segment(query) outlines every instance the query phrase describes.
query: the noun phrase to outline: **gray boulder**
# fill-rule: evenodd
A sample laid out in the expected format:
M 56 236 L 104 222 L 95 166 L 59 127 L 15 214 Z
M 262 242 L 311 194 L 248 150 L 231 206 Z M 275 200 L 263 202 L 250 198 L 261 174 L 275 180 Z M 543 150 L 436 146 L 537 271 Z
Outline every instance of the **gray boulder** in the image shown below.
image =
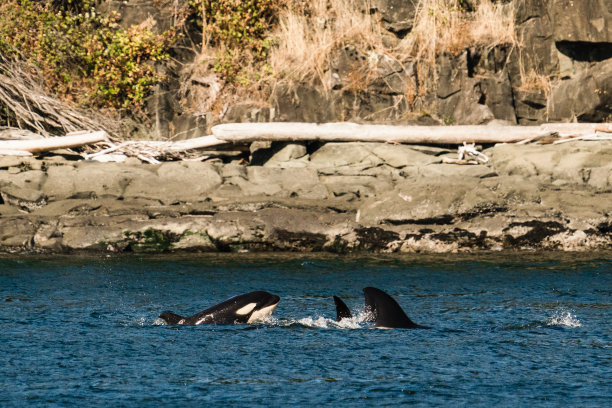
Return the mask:
M 383 26 L 398 37 L 402 38 L 412 30 L 416 7 L 419 1 L 415 0 L 373 0 L 370 6 L 371 10 L 376 10 L 381 13 Z
M 612 113 L 612 57 L 583 70 L 580 74 L 573 78 L 560 81 L 552 91 L 548 106 L 548 116 L 551 121 L 567 121 L 576 120 L 584 122 L 598 122 L 606 120 Z
M 608 0 L 554 0 L 550 2 L 550 13 L 554 22 L 553 33 L 555 41 L 582 42 L 597 43 L 612 42 L 612 3 Z

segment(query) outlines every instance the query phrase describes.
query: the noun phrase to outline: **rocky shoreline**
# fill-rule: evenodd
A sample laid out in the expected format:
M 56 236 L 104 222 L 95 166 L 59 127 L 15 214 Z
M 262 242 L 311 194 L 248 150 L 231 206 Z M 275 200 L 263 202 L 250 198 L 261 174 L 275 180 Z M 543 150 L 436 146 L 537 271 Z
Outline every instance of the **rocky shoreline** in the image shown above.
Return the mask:
M 456 151 L 437 147 L 368 143 L 252 144 L 249 165 L 236 160 L 230 163 L 185 161 L 150 165 L 131 158 L 123 163 L 99 163 L 75 160 L 75 156 L 57 154 L 40 158 L 0 157 L 0 253 L 72 253 L 90 251 L 101 253 L 153 252 L 262 252 L 271 251 L 330 252 L 439 253 L 510 250 L 607 251 L 612 245 L 612 141 L 578 141 L 555 145 L 495 145 L 482 150 L 491 158 L 485 165 L 459 165 L 442 163 L 444 157 L 456 157 Z

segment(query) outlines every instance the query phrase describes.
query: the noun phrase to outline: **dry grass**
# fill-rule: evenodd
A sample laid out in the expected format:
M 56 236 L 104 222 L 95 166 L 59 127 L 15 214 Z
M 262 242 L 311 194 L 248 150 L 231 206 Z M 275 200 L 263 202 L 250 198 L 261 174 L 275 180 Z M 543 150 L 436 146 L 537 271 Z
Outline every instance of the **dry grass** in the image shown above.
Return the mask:
M 278 46 L 271 52 L 269 62 L 274 72 L 279 74 L 283 78 L 299 81 L 317 79 L 325 85 L 324 76 L 329 64 L 332 53 L 339 47 L 345 44 L 350 44 L 358 49 L 362 54 L 375 53 L 387 53 L 382 41 L 382 30 L 376 18 L 364 12 L 352 0 L 313 0 L 303 9 L 289 9 L 282 13 L 279 20 L 279 27 L 273 35 L 277 40 Z
M 507 44 L 514 46 L 518 45 L 515 22 L 515 3 L 501 4 L 497 4 L 493 3 L 489 0 L 480 0 L 478 7 L 474 14 L 470 29 L 470 32 L 473 43 L 490 47 Z
M 383 30 L 378 17 L 365 12 L 370 5 L 348 0 L 314 0 L 304 9 L 288 9 L 280 16 L 278 29 L 273 35 L 278 45 L 271 53 L 269 62 L 273 70 L 280 78 L 299 81 L 317 79 L 325 85 L 325 73 L 328 69 L 333 52 L 342 45 L 349 44 L 356 47 L 362 54 L 373 56 L 384 55 L 398 61 L 413 59 L 420 63 L 419 72 L 421 76 L 430 76 L 435 74 L 437 56 L 444 53 L 458 54 L 470 46 L 493 47 L 500 44 L 516 44 L 513 5 L 494 4 L 489 0 L 477 1 L 475 11 L 467 12 L 461 6 L 460 0 L 420 0 L 417 7 L 413 30 L 394 48 L 385 47 L 383 40 Z
M 537 73 L 536 71 L 532 69 L 528 73 L 524 73 L 521 69 L 521 84 L 518 88 L 519 91 L 532 91 L 543 92 L 546 96 L 550 95 L 552 88 L 553 79 L 549 76 Z
M 457 55 L 472 46 L 489 47 L 505 44 L 516 45 L 517 41 L 515 25 L 515 12 L 513 4 L 496 4 L 488 0 L 480 0 L 474 4 L 475 8 L 474 12 L 468 12 L 462 8 L 460 0 L 420 0 L 417 7 L 413 30 L 402 42 L 399 47 L 403 58 L 414 58 L 420 66 L 419 70 L 422 75 L 432 76 L 435 83 L 435 69 L 438 56 L 445 53 Z
M 515 13 L 513 4 L 496 4 L 488 0 L 480 0 L 474 4 L 476 9 L 472 12 L 467 12 L 461 6 L 461 0 L 420 0 L 417 7 L 413 30 L 402 42 L 401 47 L 408 55 L 434 63 L 436 55 L 447 53 L 456 54 L 471 46 L 479 46 L 492 47 L 502 44 L 516 44 Z
M 431 64 L 435 64 L 437 55 L 442 53 L 449 52 L 455 53 L 469 46 L 468 29 L 468 20 L 464 13 L 458 6 L 459 0 L 420 0 L 417 7 L 412 31 L 402 41 L 399 48 L 405 57 L 412 57 L 419 61 L 425 61 Z
M 217 113 L 215 107 L 226 106 L 230 93 L 235 96 L 242 93 L 246 98 L 259 101 L 269 101 L 270 92 L 279 81 L 291 84 L 307 81 L 318 84 L 329 91 L 333 83 L 330 78 L 333 59 L 341 48 L 348 46 L 355 49 L 359 55 L 366 57 L 364 61 L 356 62 L 342 78 L 343 88 L 358 91 L 367 89 L 370 82 L 376 78 L 379 61 L 389 59 L 401 62 L 414 61 L 417 75 L 406 80 L 404 97 L 410 106 L 414 106 L 419 97 L 431 91 L 436 87 L 437 62 L 440 55 L 446 53 L 459 54 L 469 47 L 492 47 L 502 44 L 516 45 L 513 5 L 494 4 L 491 0 L 472 1 L 476 9 L 468 12 L 462 8 L 460 0 L 419 0 L 412 30 L 402 41 L 390 42 L 384 38 L 393 36 L 383 28 L 380 13 L 370 13 L 371 5 L 368 1 L 340 0 L 291 1 L 292 6 L 285 7 L 278 17 L 278 22 L 269 36 L 274 42 L 263 67 L 251 67 L 262 71 L 259 81 L 248 87 L 238 84 L 234 88 L 220 82 L 211 88 L 202 89 L 203 95 L 191 94 L 198 101 L 191 101 L 190 105 Z M 197 71 L 188 74 L 189 84 L 196 78 L 209 78 L 215 75 L 209 66 L 203 70 L 201 65 Z M 202 50 L 203 55 L 214 56 L 220 51 L 210 46 Z M 244 61 L 243 67 L 251 66 Z

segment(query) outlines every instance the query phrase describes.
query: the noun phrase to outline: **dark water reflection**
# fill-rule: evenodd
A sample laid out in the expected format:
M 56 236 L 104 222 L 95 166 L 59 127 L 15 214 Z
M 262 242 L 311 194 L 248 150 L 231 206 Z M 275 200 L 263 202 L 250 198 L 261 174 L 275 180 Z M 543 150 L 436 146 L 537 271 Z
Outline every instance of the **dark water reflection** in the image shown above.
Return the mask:
M 611 377 L 612 256 L 534 254 L 530 255 L 359 257 L 285 255 L 126 258 L 0 258 L 0 406 L 9 406 L 289 406 L 395 406 L 399 404 L 506 406 L 608 406 L 612 394 Z M 255 325 L 179 327 L 160 325 L 156 314 L 168 309 L 189 315 L 234 295 L 263 288 L 282 297 L 272 321 Z M 335 311 L 331 295 L 340 295 L 355 314 L 363 309 L 362 287 L 377 286 L 394 296 L 414 321 L 431 326 L 433 330 L 369 330 L 369 324 L 357 318 L 341 325 L 334 322 Z

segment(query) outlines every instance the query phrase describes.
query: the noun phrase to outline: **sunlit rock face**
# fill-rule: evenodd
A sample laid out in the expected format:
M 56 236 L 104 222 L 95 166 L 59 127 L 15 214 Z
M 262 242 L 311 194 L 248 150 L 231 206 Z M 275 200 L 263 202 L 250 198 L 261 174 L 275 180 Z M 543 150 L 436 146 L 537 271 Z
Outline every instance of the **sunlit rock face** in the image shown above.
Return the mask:
M 534 125 L 549 121 L 606 121 L 612 113 L 612 97 L 607 79 L 612 76 L 609 60 L 612 56 L 612 3 L 606 0 L 504 0 L 492 2 L 510 9 L 514 15 L 517 44 L 483 45 L 464 45 L 462 49 L 453 49 L 438 56 L 435 69 L 436 83 L 420 89 L 414 87 L 424 78 L 412 56 L 400 60 L 345 42 L 335 48 L 325 66 L 319 67 L 318 81 L 302 81 L 294 78 L 281 81 L 265 92 L 267 102 L 245 98 L 226 98 L 221 109 L 214 104 L 228 90 L 214 72 L 186 72 L 183 68 L 198 63 L 201 29 L 195 23 L 187 27 L 186 36 L 176 46 L 172 59 L 163 69 L 168 75 L 168 81 L 156 87 L 146 105 L 149 130 L 155 137 L 180 139 L 205 135 L 210 126 L 220 121 L 229 122 L 293 121 L 320 122 L 353 120 L 371 122 L 398 122 L 422 124 L 484 124 L 495 120 L 510 124 Z M 390 49 L 399 46 L 414 31 L 419 8 L 423 6 L 419 0 L 375 0 L 352 3 L 363 13 L 371 15 L 380 27 L 381 43 Z M 149 20 L 154 22 L 154 30 L 163 31 L 177 24 L 187 3 L 170 0 L 104 0 L 97 7 L 103 13 L 117 12 L 120 16 L 119 23 L 126 27 Z M 467 13 L 474 13 L 479 3 L 475 1 L 461 1 L 460 7 Z M 322 31 L 331 22 L 319 21 Z

